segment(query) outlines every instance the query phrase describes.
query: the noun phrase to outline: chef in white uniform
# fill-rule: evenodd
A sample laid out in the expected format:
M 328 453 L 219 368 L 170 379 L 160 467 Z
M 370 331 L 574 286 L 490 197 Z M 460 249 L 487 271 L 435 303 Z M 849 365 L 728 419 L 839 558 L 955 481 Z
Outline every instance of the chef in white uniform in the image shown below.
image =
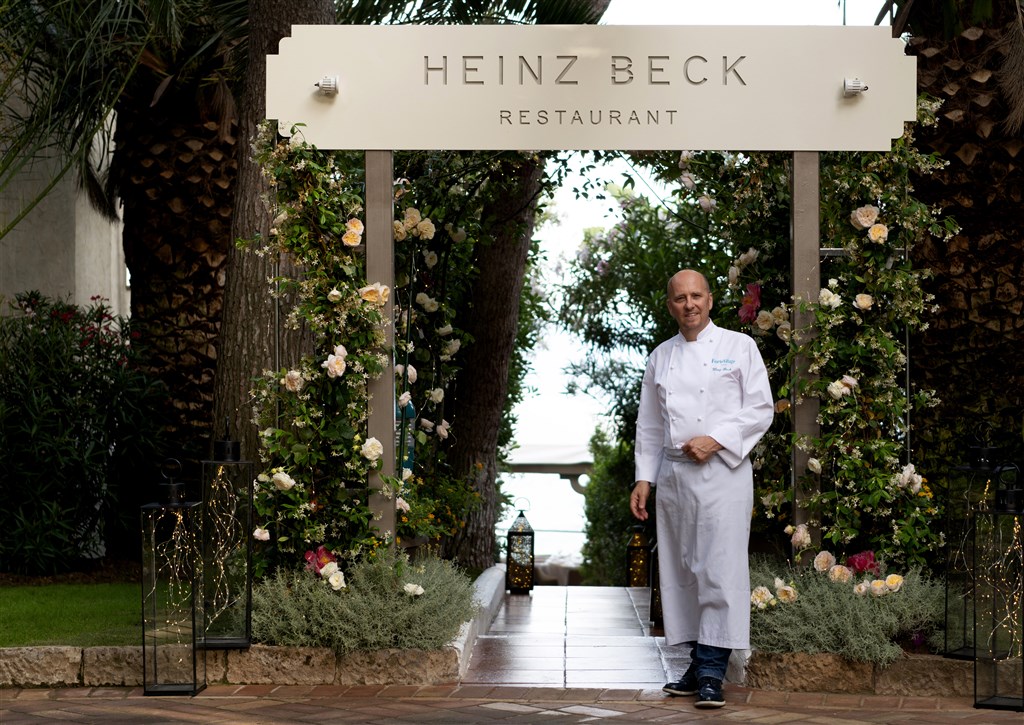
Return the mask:
M 748 547 L 753 500 L 753 476 L 749 453 L 772 423 L 773 399 L 765 365 L 754 340 L 747 335 L 718 327 L 709 319 L 713 301 L 707 279 L 697 271 L 683 269 L 669 280 L 667 307 L 679 326 L 680 334 L 658 346 L 649 357 L 642 385 L 635 445 L 635 483 L 629 504 L 635 518 L 647 520 L 646 502 L 652 485 L 657 485 L 657 530 L 661 595 L 666 643 L 692 646 L 692 663 L 679 681 L 666 684 L 664 691 L 672 695 L 697 696 L 697 707 L 720 707 L 725 704 L 721 685 L 732 649 L 749 649 L 750 607 Z

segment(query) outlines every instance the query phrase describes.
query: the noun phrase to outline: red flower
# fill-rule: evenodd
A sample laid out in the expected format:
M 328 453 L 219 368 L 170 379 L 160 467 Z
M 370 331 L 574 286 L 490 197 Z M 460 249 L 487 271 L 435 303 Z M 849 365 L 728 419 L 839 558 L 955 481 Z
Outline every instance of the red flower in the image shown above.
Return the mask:
M 871 573 L 877 575 L 879 572 L 879 567 L 874 555 L 873 551 L 868 550 L 857 554 L 848 556 L 846 560 L 846 565 L 857 574 L 866 573 Z
M 755 283 L 747 284 L 747 292 L 742 299 L 742 304 L 739 310 L 739 317 L 742 322 L 749 324 L 754 322 L 761 304 L 761 288 L 759 284 Z
M 307 563 L 306 569 L 318 574 L 327 563 L 336 561 L 336 556 L 322 545 L 315 551 L 306 551 L 304 557 Z

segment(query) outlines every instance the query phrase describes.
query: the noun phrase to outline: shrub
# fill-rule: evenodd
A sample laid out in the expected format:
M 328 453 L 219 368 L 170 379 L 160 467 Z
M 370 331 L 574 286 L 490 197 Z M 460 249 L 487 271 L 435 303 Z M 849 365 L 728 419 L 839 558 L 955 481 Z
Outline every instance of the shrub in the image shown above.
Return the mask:
M 454 639 L 463 623 L 472 618 L 477 610 L 471 580 L 450 562 L 430 557 L 411 562 L 404 556 L 379 553 L 351 565 L 347 575 L 347 586 L 336 591 L 327 581 L 311 571 L 279 571 L 255 585 L 253 591 L 253 634 L 255 640 L 271 645 L 327 647 L 340 654 L 394 648 L 429 650 L 441 648 Z M 406 591 L 407 585 L 414 589 L 419 594 Z
M 942 623 L 945 593 L 942 584 L 928 579 L 918 570 L 912 570 L 899 581 L 899 589 L 876 596 L 869 592 L 857 595 L 853 589 L 857 583 L 875 580 L 874 576 L 856 576 L 848 582 L 833 581 L 831 577 L 812 568 L 790 569 L 781 574 L 768 560 L 756 559 L 751 562 L 751 586 L 756 589 L 752 595 L 751 644 L 754 649 L 774 653 L 788 652 L 833 653 L 849 659 L 885 665 L 895 661 L 903 654 L 899 641 L 912 638 L 923 640 Z M 778 592 L 780 582 L 795 591 L 795 600 L 787 601 Z M 763 610 L 753 603 L 758 594 L 757 586 L 766 590 Z
M 136 503 L 126 481 L 128 474 L 153 456 L 159 423 L 154 411 L 164 397 L 161 388 L 134 366 L 135 354 L 126 320 L 113 315 L 97 297 L 87 309 L 47 298 L 37 292 L 19 294 L 11 305 L 15 314 L 0 317 L 0 468 L 4 472 L 3 505 L 0 509 L 0 560 L 8 571 L 29 574 L 49 574 L 72 568 L 81 558 L 100 555 L 105 540 L 117 535 L 118 514 L 132 507 L 125 502 Z M 130 526 L 137 530 L 138 510 L 133 508 Z
M 629 509 L 630 486 L 633 478 L 633 454 L 631 445 L 609 443 L 606 435 L 599 431 L 591 439 L 591 450 L 594 456 L 594 466 L 585 492 L 586 538 L 582 551 L 584 561 L 581 567 L 581 575 L 585 584 L 603 586 L 626 586 L 626 549 L 632 526 L 638 522 L 632 516 Z M 648 526 L 648 535 L 653 538 L 653 517 Z

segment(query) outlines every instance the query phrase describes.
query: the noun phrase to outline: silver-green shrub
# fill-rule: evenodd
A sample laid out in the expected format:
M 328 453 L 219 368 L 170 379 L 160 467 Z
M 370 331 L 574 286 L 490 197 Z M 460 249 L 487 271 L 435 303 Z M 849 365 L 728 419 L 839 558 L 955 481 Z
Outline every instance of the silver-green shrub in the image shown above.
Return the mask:
M 379 554 L 351 565 L 346 573 L 347 586 L 337 591 L 325 580 L 310 571 L 280 571 L 254 585 L 252 624 L 254 641 L 273 645 L 327 647 L 340 654 L 393 648 L 428 650 L 441 648 L 455 638 L 462 624 L 474 616 L 478 606 L 474 600 L 472 581 L 450 562 L 431 557 L 409 561 L 403 556 Z M 407 593 L 405 585 L 411 585 L 422 588 L 422 594 Z
M 924 576 L 916 569 L 905 574 L 900 590 L 880 596 L 854 594 L 854 583 L 864 581 L 864 574 L 847 583 L 832 581 L 829 576 L 810 567 L 781 571 L 766 560 L 753 560 L 751 564 L 751 587 L 763 586 L 774 592 L 776 578 L 781 579 L 798 593 L 794 602 L 775 601 L 764 609 L 751 608 L 751 645 L 756 650 L 773 653 L 797 652 L 838 654 L 848 659 L 886 665 L 903 656 L 899 641 L 917 637 L 924 638 L 943 625 L 944 585 Z

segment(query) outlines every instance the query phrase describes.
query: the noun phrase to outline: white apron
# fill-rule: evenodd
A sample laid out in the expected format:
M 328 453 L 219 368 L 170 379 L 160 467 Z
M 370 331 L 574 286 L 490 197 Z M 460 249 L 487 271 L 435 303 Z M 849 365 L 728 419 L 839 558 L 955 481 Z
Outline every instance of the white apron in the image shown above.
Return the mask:
M 681 334 L 657 347 L 648 361 L 641 394 L 636 443 L 636 480 L 648 480 L 657 486 L 657 523 L 660 584 L 666 642 L 670 645 L 693 641 L 731 649 L 749 648 L 750 606 L 748 547 L 753 498 L 752 468 L 748 454 L 772 422 L 773 402 L 767 374 L 756 344 L 749 336 L 715 327 L 712 322 L 690 343 Z M 724 447 L 705 464 L 697 466 L 679 451 L 682 445 L 697 435 L 709 435 Z

